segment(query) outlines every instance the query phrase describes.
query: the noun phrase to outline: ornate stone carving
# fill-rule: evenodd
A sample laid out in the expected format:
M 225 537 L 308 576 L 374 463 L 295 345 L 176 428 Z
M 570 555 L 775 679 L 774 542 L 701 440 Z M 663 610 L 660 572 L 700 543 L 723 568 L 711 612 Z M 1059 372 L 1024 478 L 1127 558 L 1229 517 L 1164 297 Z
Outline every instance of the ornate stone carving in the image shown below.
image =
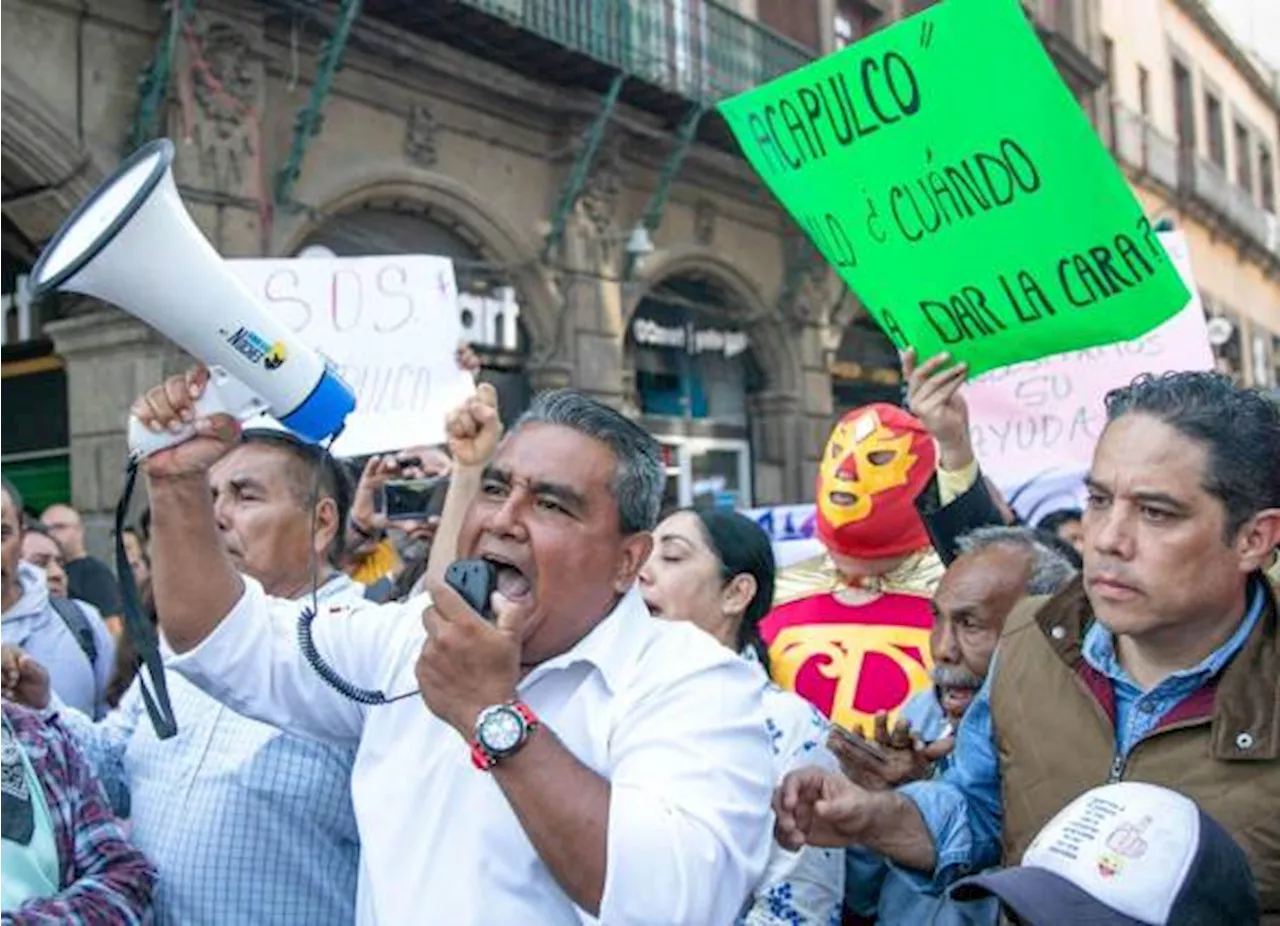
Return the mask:
M 707 199 L 700 199 L 695 203 L 694 218 L 694 241 L 701 246 L 708 247 L 712 245 L 714 240 L 718 211 L 714 203 Z
M 779 299 L 779 307 L 786 317 L 803 324 L 821 324 L 833 302 L 829 283 L 831 276 L 827 263 L 805 234 L 798 229 L 793 229 L 783 237 L 785 276 Z
M 621 175 L 621 139 L 619 133 L 609 133 L 603 140 L 596 153 L 595 161 L 580 193 L 578 202 L 590 224 L 599 235 L 605 236 L 613 226 L 622 184 Z
M 403 147 L 405 156 L 410 162 L 426 168 L 434 167 L 438 162 L 437 141 L 438 124 L 434 115 L 426 105 L 420 103 L 412 106 L 406 120 L 405 135 Z
M 262 80 L 262 65 L 256 61 L 251 40 L 237 25 L 224 20 L 205 18 L 198 22 L 195 32 L 195 44 L 185 43 L 187 72 L 178 74 L 177 83 L 189 136 L 195 146 L 202 184 L 236 195 L 253 194 L 259 181 L 254 161 L 259 145 L 256 107 Z

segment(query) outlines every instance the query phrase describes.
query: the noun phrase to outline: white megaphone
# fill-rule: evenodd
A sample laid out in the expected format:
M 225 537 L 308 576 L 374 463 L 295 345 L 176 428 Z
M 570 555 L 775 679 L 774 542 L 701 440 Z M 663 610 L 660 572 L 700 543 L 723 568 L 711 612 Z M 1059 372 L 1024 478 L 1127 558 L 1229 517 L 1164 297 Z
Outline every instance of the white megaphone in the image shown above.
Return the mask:
M 316 351 L 299 342 L 287 328 L 263 310 L 251 292 L 230 270 L 191 219 L 177 191 L 171 169 L 175 146 L 164 138 L 141 147 L 72 214 L 39 258 L 30 275 L 33 298 L 62 289 L 103 299 L 139 317 L 210 367 L 211 381 L 196 409 L 199 417 L 223 412 L 243 420 L 268 411 L 299 436 L 316 443 L 339 432 L 356 403 L 353 391 Z M 193 425 L 168 434 L 152 432 L 131 416 L 128 439 L 131 456 L 137 460 L 193 437 Z

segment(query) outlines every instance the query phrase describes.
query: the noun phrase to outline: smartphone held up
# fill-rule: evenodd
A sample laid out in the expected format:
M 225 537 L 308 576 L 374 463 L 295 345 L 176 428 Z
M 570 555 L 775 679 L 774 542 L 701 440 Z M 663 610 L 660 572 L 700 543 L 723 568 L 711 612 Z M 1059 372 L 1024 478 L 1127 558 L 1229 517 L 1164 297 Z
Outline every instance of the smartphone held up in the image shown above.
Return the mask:
M 381 487 L 380 509 L 389 521 L 423 520 L 441 513 L 449 479 L 444 476 L 423 479 L 390 480 Z

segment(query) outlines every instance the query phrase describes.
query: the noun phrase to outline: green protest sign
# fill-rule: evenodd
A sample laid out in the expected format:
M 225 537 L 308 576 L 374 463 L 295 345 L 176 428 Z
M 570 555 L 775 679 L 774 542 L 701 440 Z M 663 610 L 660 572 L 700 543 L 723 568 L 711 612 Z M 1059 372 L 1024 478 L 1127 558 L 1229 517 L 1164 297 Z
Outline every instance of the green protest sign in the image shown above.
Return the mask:
M 1054 68 L 1016 0 L 946 0 L 849 48 L 719 105 L 748 160 L 900 349 L 912 345 L 925 358 L 944 349 L 969 364 L 973 376 L 995 367 L 1140 336 L 1185 306 L 1190 296 L 1117 167 Z

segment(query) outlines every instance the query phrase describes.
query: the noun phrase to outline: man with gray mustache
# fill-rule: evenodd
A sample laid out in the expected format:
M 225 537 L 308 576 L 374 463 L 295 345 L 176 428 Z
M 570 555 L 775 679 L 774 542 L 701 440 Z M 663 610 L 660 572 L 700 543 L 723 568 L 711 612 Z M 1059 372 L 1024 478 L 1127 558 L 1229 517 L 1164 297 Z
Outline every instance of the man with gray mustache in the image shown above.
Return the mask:
M 876 740 L 884 761 L 838 732 L 828 742 L 849 778 L 866 788 L 880 790 L 943 773 L 954 741 L 953 733 L 986 678 L 1006 620 L 1018 601 L 1029 595 L 1053 595 L 1067 585 L 1076 574 L 1069 559 L 1033 529 L 1018 527 L 986 527 L 974 531 L 959 540 L 960 553 L 942 578 L 931 604 L 935 619 L 930 637 L 933 687 L 917 694 L 905 705 L 893 733 L 886 730 L 883 714 L 877 721 Z M 856 916 L 875 917 L 880 926 L 895 924 L 989 922 L 994 919 L 995 904 L 954 905 L 943 897 L 925 893 L 878 854 L 856 846 L 847 850 L 846 907 Z

